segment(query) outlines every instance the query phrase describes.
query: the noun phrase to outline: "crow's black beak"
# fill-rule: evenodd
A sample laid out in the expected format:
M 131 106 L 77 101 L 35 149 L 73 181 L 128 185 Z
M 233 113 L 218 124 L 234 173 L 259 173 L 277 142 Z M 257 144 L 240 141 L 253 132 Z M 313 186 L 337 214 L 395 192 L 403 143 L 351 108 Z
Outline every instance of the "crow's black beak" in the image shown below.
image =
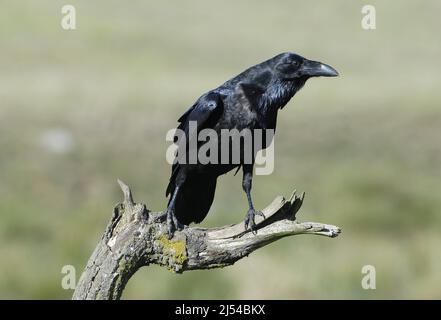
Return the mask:
M 320 62 L 308 60 L 306 60 L 301 67 L 301 73 L 308 76 L 313 77 L 323 76 L 326 77 L 334 77 L 339 75 L 339 74 L 335 69 L 330 66 Z

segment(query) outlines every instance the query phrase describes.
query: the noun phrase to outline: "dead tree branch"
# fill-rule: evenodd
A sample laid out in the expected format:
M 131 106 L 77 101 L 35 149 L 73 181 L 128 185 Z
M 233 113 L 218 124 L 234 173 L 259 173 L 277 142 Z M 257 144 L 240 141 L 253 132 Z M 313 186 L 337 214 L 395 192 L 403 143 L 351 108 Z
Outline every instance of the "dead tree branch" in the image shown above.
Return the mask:
M 120 180 L 117 180 L 124 194 L 124 201 L 114 208 L 113 216 L 102 237 L 89 260 L 73 295 L 73 299 L 119 299 L 129 278 L 141 267 L 156 264 L 166 267 L 172 271 L 178 273 L 190 270 L 217 268 L 231 265 L 242 258 L 248 256 L 251 252 L 283 237 L 302 234 L 312 234 L 330 237 L 336 237 L 340 232 L 340 228 L 332 225 L 312 222 L 297 223 L 295 217 L 303 202 L 304 194 L 297 196 L 295 191 L 288 200 L 280 196 L 275 199 L 269 206 L 262 210 L 266 218 L 256 216 L 257 233 L 245 231 L 243 222 L 233 225 L 210 229 L 193 227 L 188 227 L 181 231 L 177 231 L 171 240 L 167 235 L 167 227 L 165 222 L 158 222 L 159 213 L 152 212 L 143 204 L 134 203 L 130 188 Z

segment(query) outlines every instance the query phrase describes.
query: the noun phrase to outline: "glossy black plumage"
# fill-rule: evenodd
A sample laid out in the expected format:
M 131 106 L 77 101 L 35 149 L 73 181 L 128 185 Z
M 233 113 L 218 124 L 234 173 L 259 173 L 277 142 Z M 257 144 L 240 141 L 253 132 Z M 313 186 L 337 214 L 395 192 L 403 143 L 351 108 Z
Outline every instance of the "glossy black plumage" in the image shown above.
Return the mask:
M 179 148 L 188 148 L 188 140 L 192 138 L 189 128 L 189 121 L 197 121 L 197 131 L 207 128 L 214 129 L 219 136 L 222 129 L 276 129 L 278 111 L 284 107 L 297 91 L 301 89 L 308 78 L 316 76 L 336 76 L 337 72 L 331 67 L 321 63 L 309 60 L 292 53 L 283 53 L 248 69 L 216 88 L 202 95 L 179 119 L 179 129 L 184 130 L 187 143 Z M 254 210 L 250 192 L 251 187 L 253 164 L 244 164 L 241 156 L 241 162 L 237 164 L 174 164 L 166 195 L 171 195 L 167 211 L 167 218 L 171 233 L 182 224 L 188 225 L 193 222 L 199 223 L 205 218 L 213 201 L 218 177 L 241 165 L 244 172 L 243 182 L 243 188 L 248 198 L 249 208 L 245 221 L 245 225 L 254 226 L 254 215 L 259 213 Z M 199 143 L 196 148 L 200 148 L 203 143 Z

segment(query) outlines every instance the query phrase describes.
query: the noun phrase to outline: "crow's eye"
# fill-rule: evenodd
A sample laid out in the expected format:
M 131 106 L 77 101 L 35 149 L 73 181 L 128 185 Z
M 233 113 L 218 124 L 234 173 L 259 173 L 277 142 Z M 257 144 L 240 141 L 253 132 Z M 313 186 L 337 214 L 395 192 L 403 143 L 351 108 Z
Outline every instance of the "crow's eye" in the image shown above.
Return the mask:
M 291 67 L 296 68 L 298 67 L 300 63 L 298 61 L 294 60 L 295 61 L 290 61 L 286 64 L 289 64 Z
M 298 68 L 300 63 L 298 61 L 294 60 L 290 60 L 281 64 L 280 69 L 282 71 L 286 73 L 291 73 L 297 71 Z
M 292 75 L 295 73 L 296 73 L 300 66 L 300 62 L 296 60 L 292 59 L 287 59 L 283 61 L 278 65 L 276 66 L 277 70 L 283 74 L 284 75 Z

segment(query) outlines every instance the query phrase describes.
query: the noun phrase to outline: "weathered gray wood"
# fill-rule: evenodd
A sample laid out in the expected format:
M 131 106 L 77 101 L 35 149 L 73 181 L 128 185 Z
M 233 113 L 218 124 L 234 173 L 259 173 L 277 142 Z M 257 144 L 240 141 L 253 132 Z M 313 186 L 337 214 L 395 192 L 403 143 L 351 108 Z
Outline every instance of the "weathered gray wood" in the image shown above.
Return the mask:
M 311 222 L 299 223 L 295 221 L 296 215 L 304 200 L 304 194 L 297 196 L 295 191 L 288 200 L 280 196 L 275 199 L 268 207 L 262 210 L 266 218 L 256 216 L 257 232 L 244 231 L 244 222 L 233 225 L 209 229 L 193 227 L 189 227 L 175 233 L 172 239 L 168 238 L 166 223 L 158 220 L 160 214 L 149 211 L 144 204 L 135 204 L 130 189 L 124 182 L 118 181 L 124 195 L 124 201 L 115 207 L 113 216 L 107 227 L 105 232 L 90 258 L 73 295 L 73 299 L 119 299 L 129 278 L 141 267 L 156 264 L 166 267 L 172 271 L 178 273 L 190 270 L 217 268 L 232 265 L 238 260 L 248 255 L 255 250 L 283 237 L 301 234 L 312 234 L 330 237 L 337 237 L 341 229 L 332 225 Z

